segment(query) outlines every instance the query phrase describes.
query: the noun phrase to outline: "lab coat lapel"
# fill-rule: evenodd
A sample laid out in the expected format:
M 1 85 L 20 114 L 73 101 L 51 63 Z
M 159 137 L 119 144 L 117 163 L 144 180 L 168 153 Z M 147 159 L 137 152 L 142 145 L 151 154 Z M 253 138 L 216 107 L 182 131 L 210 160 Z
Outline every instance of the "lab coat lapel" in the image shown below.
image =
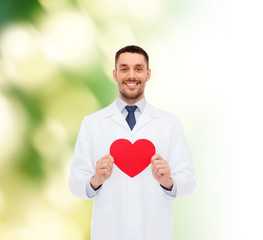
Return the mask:
M 125 129 L 130 130 L 128 123 L 126 121 L 117 107 L 116 100 L 110 105 L 109 105 L 105 114 L 105 118 L 110 118 L 118 124 L 124 128 L 127 128 Z
M 136 132 L 142 128 L 147 124 L 154 120 L 154 119 L 159 118 L 160 114 L 158 110 L 153 106 L 147 102 L 146 103 L 145 108 L 142 114 L 136 123 L 132 131 L 131 130 L 132 133 Z M 105 113 L 105 118 L 110 118 L 125 129 L 130 131 L 129 125 L 128 124 L 117 107 L 116 100 L 110 105 L 109 105 Z
M 146 105 L 144 110 L 142 114 L 136 123 L 134 127 L 132 132 L 135 132 L 139 130 L 145 126 L 147 124 L 159 117 L 158 109 L 157 109 L 147 102 L 146 101 Z

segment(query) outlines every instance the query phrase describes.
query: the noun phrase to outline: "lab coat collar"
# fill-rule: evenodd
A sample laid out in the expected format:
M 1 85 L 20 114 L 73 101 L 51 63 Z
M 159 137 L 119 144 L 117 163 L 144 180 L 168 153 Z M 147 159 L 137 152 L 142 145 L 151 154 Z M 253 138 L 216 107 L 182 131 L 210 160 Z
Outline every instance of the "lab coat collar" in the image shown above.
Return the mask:
M 137 131 L 138 130 L 144 126 L 146 124 L 155 119 L 160 117 L 160 110 L 159 110 L 150 104 L 146 101 L 145 109 L 144 110 L 138 121 L 134 127 L 132 131 L 133 132 Z M 113 103 L 108 106 L 105 110 L 105 118 L 111 118 L 119 124 L 124 127 L 128 129 L 127 130 L 131 131 L 126 121 L 119 110 L 116 103 L 116 99 Z

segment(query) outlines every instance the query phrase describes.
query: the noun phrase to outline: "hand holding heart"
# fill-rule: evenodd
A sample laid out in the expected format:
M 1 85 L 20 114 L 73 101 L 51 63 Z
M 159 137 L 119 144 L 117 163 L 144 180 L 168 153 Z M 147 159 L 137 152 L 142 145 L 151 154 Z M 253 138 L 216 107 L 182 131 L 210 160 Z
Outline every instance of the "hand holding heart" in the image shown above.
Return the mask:
M 156 154 L 151 158 L 152 170 L 153 175 L 160 184 L 166 188 L 170 190 L 171 190 L 173 185 L 173 181 L 170 177 L 170 168 L 167 161 L 162 158 L 159 154 Z
M 111 176 L 113 169 L 113 161 L 118 168 L 129 176 L 134 177 L 140 173 L 152 162 L 152 173 L 153 175 L 161 185 L 170 190 L 171 190 L 173 185 L 173 181 L 170 176 L 170 168 L 166 160 L 163 159 L 159 154 L 155 154 L 155 147 L 152 142 L 146 139 L 138 139 L 133 145 L 129 140 L 125 139 L 118 139 L 111 144 L 110 150 L 110 154 L 106 155 L 96 162 L 95 175 L 91 179 L 90 183 L 93 189 L 97 189 L 101 185 Z
M 106 180 L 111 176 L 113 168 L 113 164 L 114 160 L 112 156 L 109 154 L 106 155 L 96 162 L 95 174 L 92 178 L 90 182 L 90 183 L 93 188 L 94 189 L 98 188 L 101 184 L 103 184 L 105 180 Z

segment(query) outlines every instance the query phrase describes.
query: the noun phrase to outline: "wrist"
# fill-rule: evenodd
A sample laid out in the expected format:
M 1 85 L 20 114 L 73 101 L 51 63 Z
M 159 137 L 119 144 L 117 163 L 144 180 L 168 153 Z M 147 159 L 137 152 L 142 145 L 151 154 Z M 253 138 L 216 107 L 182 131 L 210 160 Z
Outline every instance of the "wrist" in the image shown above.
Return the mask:
M 173 184 L 173 181 L 171 177 L 170 177 L 168 181 L 163 184 L 161 184 L 162 186 L 168 190 L 172 190 L 174 182 Z
M 97 175 L 95 175 L 91 178 L 90 183 L 91 187 L 95 190 L 99 188 L 99 187 L 104 183 L 95 176 Z

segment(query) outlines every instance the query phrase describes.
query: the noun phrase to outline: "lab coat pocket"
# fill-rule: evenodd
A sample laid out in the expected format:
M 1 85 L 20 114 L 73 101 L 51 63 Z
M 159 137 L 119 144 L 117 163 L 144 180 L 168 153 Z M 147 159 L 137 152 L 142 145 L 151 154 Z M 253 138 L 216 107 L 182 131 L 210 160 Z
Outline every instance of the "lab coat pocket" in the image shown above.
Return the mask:
M 161 206 L 160 206 L 153 204 L 149 205 L 147 221 L 146 238 L 148 240 L 161 240 L 159 239 L 166 240 L 172 240 L 173 234 L 173 214 L 172 210 L 169 210 Z
M 116 235 L 115 230 L 116 226 L 115 225 L 115 217 L 114 210 L 113 206 L 106 206 L 108 207 L 104 207 L 97 209 L 93 209 L 91 225 L 91 240 L 112 240 L 116 239 Z

